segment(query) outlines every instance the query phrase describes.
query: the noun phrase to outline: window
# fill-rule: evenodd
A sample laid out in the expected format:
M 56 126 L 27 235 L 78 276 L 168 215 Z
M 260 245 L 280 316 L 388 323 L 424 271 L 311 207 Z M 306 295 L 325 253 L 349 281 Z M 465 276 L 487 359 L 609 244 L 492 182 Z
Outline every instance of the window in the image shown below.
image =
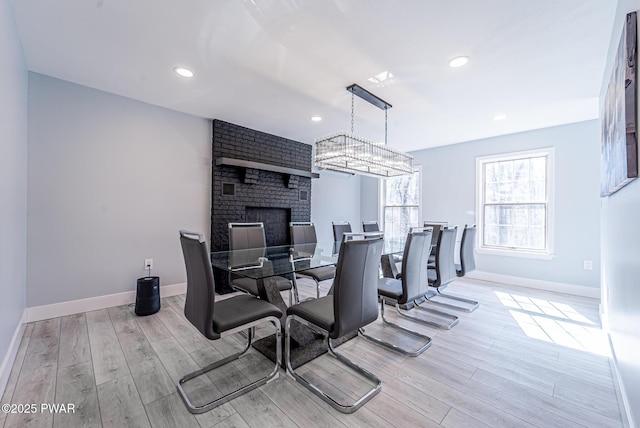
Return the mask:
M 420 225 L 421 212 L 421 194 L 420 190 L 421 182 L 421 171 L 419 165 L 412 174 L 388 178 L 380 181 L 381 185 L 382 216 L 382 229 L 387 239 L 400 239 L 404 240 L 411 227 Z
M 553 148 L 539 151 L 514 153 L 506 155 L 477 158 L 478 187 L 479 249 L 489 252 L 496 251 L 512 252 L 512 254 L 549 256 L 552 252 L 552 194 L 551 177 L 553 162 Z

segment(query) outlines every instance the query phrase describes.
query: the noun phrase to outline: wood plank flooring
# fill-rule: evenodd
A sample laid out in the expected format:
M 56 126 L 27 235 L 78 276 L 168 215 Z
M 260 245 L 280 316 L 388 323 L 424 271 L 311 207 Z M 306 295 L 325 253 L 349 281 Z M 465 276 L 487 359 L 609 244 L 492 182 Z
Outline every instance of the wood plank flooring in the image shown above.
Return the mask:
M 600 328 L 597 301 L 589 299 L 462 278 L 450 285 L 446 292 L 480 301 L 480 308 L 473 313 L 455 312 L 461 322 L 448 332 L 399 318 L 391 306 L 386 311 L 388 319 L 432 337 L 433 345 L 417 358 L 402 356 L 358 337 L 338 347 L 337 351 L 382 378 L 382 392 L 353 415 L 338 413 L 281 371 L 278 379 L 200 416 L 189 414 L 176 391 L 175 379 L 242 348 L 243 339 L 238 335 L 216 341 L 205 340 L 183 317 L 184 296 L 164 297 L 160 313 L 145 317 L 135 317 L 132 306 L 121 306 L 27 324 L 1 403 L 38 404 L 36 414 L 0 414 L 0 427 L 305 427 L 559 427 L 628 427 L 612 367 L 606 335 Z M 186 383 L 185 388 L 196 403 L 228 391 L 269 372 L 273 364 L 253 349 L 243 359 Z M 299 372 L 348 401 L 367 390 L 368 384 L 326 354 L 301 367 Z M 399 341 L 406 346 L 416 345 L 410 337 L 399 336 L 379 320 L 367 328 L 367 333 Z M 74 404 L 76 413 L 54 413 L 40 411 L 40 403 Z M 301 298 L 315 296 L 315 283 L 300 279 L 299 284 Z M 258 336 L 272 333 L 271 326 L 258 329 Z M 417 315 L 429 318 L 428 312 L 413 310 Z M 321 284 L 325 294 L 330 284 Z

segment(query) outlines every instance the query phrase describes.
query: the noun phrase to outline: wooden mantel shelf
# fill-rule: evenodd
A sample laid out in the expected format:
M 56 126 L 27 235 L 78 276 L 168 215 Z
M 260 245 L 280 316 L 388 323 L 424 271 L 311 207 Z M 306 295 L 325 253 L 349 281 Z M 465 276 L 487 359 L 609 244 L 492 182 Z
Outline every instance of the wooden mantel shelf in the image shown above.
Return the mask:
M 222 165 L 246 168 L 250 168 L 279 173 L 299 176 L 311 178 L 319 178 L 319 174 L 307 171 L 290 168 L 257 162 L 225 157 L 221 157 L 216 160 L 215 164 L 218 166 Z

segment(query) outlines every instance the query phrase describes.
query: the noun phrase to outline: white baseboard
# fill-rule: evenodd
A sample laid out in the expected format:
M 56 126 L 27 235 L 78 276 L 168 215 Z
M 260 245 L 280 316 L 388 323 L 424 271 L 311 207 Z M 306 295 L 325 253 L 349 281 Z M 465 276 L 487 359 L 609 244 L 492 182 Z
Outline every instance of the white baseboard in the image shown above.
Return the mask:
M 464 276 L 471 278 L 486 281 L 495 282 L 530 288 L 567 294 L 600 300 L 601 296 L 600 288 L 589 287 L 571 284 L 547 281 L 506 275 L 480 271 L 474 271 Z
M 618 382 L 619 389 L 626 414 L 628 423 L 629 423 L 629 428 L 634 428 L 636 427 L 631 410 L 630 403 L 626 391 L 622 377 L 621 377 L 617 359 L 614 346 L 610 334 L 607 334 L 608 341 L 612 356 L 612 360 L 614 365 L 614 374 Z
M 21 341 L 24 332 L 27 316 L 27 311 L 26 308 L 23 312 L 20 322 L 17 326 L 8 349 L 3 359 L 2 364 L 0 367 L 0 397 L 2 397 L 8 381 Z
M 27 318 L 27 322 L 31 322 L 79 313 L 96 310 L 127 304 L 134 303 L 136 298 L 136 292 L 132 291 L 70 301 L 26 308 Z M 159 287 L 161 297 L 166 297 L 186 293 L 186 283 L 178 283 Z

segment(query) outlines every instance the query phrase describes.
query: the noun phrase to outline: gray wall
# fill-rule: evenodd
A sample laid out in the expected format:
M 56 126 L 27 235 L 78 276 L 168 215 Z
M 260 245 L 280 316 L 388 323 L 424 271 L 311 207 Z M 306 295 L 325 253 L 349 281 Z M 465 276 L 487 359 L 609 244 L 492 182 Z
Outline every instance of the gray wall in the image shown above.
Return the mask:
M 0 0 L 0 56 L 1 60 L 0 85 L 0 294 L 0 366 L 5 359 L 13 336 L 19 325 L 26 303 L 26 257 L 27 227 L 26 223 L 27 207 L 26 195 L 27 185 L 27 73 L 11 10 L 8 1 Z M 4 390 L 4 377 L 0 382 L 0 391 Z
M 320 178 L 312 180 L 311 221 L 315 224 L 318 240 L 326 242 L 333 239 L 331 221 L 349 221 L 354 231 L 361 231 L 360 198 L 360 181 L 362 177 L 324 170 L 319 170 Z
M 640 321 L 640 230 L 638 224 L 638 214 L 640 210 L 640 179 L 637 179 L 616 193 L 602 200 L 601 224 L 603 273 L 602 279 L 603 289 L 603 308 L 625 393 L 632 416 L 632 426 L 640 427 L 640 359 L 637 354 L 640 349 L 640 335 L 638 328 Z M 611 71 L 612 62 L 620 37 L 626 14 L 640 9 L 640 0 L 624 0 L 619 3 L 609 51 L 609 58 L 602 82 L 601 100 L 603 100 Z
M 378 217 L 380 216 L 379 179 L 366 176 L 361 177 L 361 188 L 360 203 L 362 219 L 364 221 L 378 221 L 381 227 L 382 225 L 382 219 Z
M 443 221 L 459 225 L 459 241 L 463 225 L 476 223 L 476 157 L 549 147 L 555 147 L 555 257 L 551 260 L 540 260 L 484 254 L 476 254 L 477 270 L 498 274 L 598 288 L 600 284 L 599 189 L 599 131 L 598 120 L 584 122 L 440 147 L 413 152 L 415 165 L 422 165 L 423 188 L 422 192 L 423 218 L 428 220 Z M 373 183 L 363 181 L 363 199 L 370 200 L 377 197 L 377 186 Z M 593 260 L 593 271 L 587 271 L 583 269 L 583 260 Z M 363 215 L 367 217 L 375 216 L 370 205 Z
M 186 280 L 177 234 L 179 228 L 202 230 L 208 237 L 210 232 L 211 159 L 211 121 L 193 117 L 35 73 L 29 73 L 28 267 L 27 307 L 30 307 L 135 290 L 135 280 L 144 274 L 143 263 L 145 258 L 154 258 L 154 274 L 161 276 L 161 285 L 180 283 Z M 327 241 L 332 237 L 331 220 L 349 220 L 360 230 L 360 177 L 320 170 L 321 178 L 312 180 L 312 219 L 317 225 L 318 239 Z
M 160 275 L 161 285 L 185 282 L 186 277 L 178 236 L 179 228 L 203 231 L 209 237 L 211 170 L 211 122 L 129 99 L 30 72 L 28 95 L 28 217 L 27 303 L 29 307 L 135 290 L 136 278 L 144 275 L 144 258 L 154 258 L 154 275 Z

